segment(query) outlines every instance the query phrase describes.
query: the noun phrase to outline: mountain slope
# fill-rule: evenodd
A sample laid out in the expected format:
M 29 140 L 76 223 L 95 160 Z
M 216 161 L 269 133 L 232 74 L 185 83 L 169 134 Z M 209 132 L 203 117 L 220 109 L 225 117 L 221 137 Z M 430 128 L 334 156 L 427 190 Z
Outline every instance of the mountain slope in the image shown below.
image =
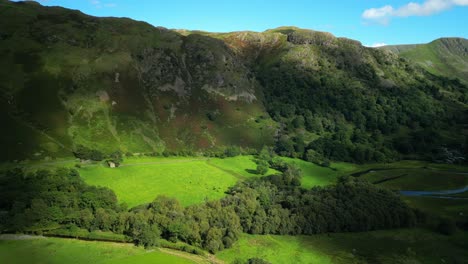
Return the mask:
M 2 97 L 5 102 L 2 106 L 2 122 L 8 124 L 4 134 L 12 136 L 3 138 L 9 149 L 8 158 L 41 153 L 53 155 L 68 152 L 78 144 L 108 152 L 118 149 L 133 152 L 161 152 L 167 149 L 196 149 L 235 144 L 254 147 L 272 143 L 275 126 L 267 119 L 255 122 L 256 117 L 264 115 L 263 107 L 256 97 L 261 97 L 255 78 L 249 77 L 249 71 L 229 49 L 219 40 L 199 35 L 183 36 L 175 32 L 126 19 L 98 18 L 87 16 L 79 12 L 56 7 L 46 8 L 32 2 L 11 3 L 3 1 L 0 27 L 4 29 L 0 46 L 2 72 L 0 73 Z
M 1 153 L 1 159 L 43 158 L 47 156 L 64 156 L 81 146 L 109 153 L 114 151 L 156 153 L 167 151 L 221 151 L 232 145 L 253 148 L 269 145 L 284 155 L 302 157 L 316 162 L 330 159 L 363 162 L 395 159 L 403 155 L 407 157 L 424 158 L 437 148 L 447 148 L 449 153 L 465 151 L 468 89 L 463 83 L 436 76 L 389 51 L 363 47 L 358 41 L 335 37 L 328 33 L 289 27 L 283 27 L 262 32 L 213 33 L 196 31 L 170 30 L 123 18 L 98 18 L 58 7 L 43 7 L 37 3 L 0 1 L 1 9 L 0 61 L 1 121 L 5 126 L 1 133 L 0 142 L 8 150 Z
M 451 77 L 455 77 L 468 82 L 468 40 L 463 38 L 442 38 L 433 41 L 427 44 L 405 45 L 391 45 L 382 47 L 382 49 L 390 50 L 417 63 L 433 74 L 443 75 Z

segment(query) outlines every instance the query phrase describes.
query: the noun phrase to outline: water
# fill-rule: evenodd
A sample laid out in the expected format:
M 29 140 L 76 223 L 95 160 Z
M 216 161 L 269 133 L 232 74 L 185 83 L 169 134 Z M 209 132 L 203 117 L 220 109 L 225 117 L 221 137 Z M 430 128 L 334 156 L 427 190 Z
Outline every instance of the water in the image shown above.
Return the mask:
M 459 199 L 465 199 L 467 198 L 459 197 L 455 197 L 445 196 L 448 195 L 463 193 L 467 191 L 468 191 L 468 186 L 465 186 L 465 187 L 457 189 L 448 190 L 428 191 L 403 190 L 399 192 L 401 193 L 399 194 L 406 196 L 429 196 L 438 198 Z

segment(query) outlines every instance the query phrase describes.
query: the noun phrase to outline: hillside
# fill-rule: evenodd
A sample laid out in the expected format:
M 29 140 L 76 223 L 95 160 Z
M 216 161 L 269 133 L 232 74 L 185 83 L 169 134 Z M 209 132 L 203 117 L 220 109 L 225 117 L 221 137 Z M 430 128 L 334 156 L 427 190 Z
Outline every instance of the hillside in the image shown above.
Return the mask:
M 417 63 L 433 74 L 444 75 L 450 77 L 455 77 L 468 82 L 468 40 L 463 38 L 442 38 L 433 41 L 427 44 L 405 45 L 391 45 L 382 47 L 382 48 L 396 53 Z
M 286 156 L 302 157 L 315 162 L 338 160 L 361 162 L 393 160 L 402 157 L 428 158 L 445 154 L 458 157 L 466 151 L 466 131 L 468 88 L 463 83 L 436 76 L 389 51 L 363 47 L 359 42 L 334 36 L 328 33 L 289 27 L 283 27 L 262 32 L 213 33 L 196 31 L 171 30 L 124 18 L 100 18 L 88 16 L 80 12 L 57 7 L 45 7 L 33 2 L 11 2 L 2 0 L 0 21 L 0 61 L 1 121 L 3 125 L 0 142 L 7 151 L 1 153 L 1 160 L 68 156 L 80 146 L 108 153 L 119 150 L 125 153 L 155 153 L 189 151 L 219 152 L 230 146 L 259 149 L 264 145 L 275 146 L 276 151 Z M 459 55 L 461 63 L 466 63 L 465 51 Z

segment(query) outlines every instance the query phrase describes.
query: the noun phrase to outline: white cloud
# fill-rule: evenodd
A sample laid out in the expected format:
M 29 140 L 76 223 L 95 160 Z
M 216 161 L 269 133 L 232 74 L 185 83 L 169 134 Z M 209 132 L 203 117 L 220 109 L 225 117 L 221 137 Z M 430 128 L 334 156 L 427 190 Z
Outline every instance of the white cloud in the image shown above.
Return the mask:
M 398 8 L 388 5 L 378 8 L 372 8 L 368 9 L 363 12 L 362 17 L 363 18 L 370 21 L 374 21 L 383 24 L 387 24 L 391 17 L 398 17 L 421 16 L 427 16 L 441 12 L 449 9 L 455 6 L 468 6 L 468 0 L 427 0 L 422 3 L 411 2 L 405 5 Z
M 381 42 L 377 42 L 379 43 L 375 43 L 371 45 L 366 45 L 364 46 L 375 48 L 385 46 L 388 44 Z
M 365 10 L 362 16 L 367 19 L 375 19 L 384 17 L 388 16 L 392 14 L 394 10 L 392 6 L 388 5 L 385 6 L 380 8 L 373 8 Z
M 116 4 L 114 3 L 103 3 L 99 0 L 90 0 L 89 2 L 96 8 L 97 8 L 110 7 L 108 8 L 116 7 Z

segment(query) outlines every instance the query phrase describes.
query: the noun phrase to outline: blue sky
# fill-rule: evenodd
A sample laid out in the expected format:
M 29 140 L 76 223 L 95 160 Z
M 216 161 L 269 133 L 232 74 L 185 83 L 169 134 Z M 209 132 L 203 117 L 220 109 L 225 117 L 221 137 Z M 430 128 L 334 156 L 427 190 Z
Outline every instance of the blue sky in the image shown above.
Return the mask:
M 246 30 L 260 31 L 281 26 L 293 26 L 330 32 L 337 36 L 355 39 L 366 45 L 373 45 L 381 43 L 392 44 L 425 43 L 440 37 L 461 37 L 468 38 L 468 0 L 411 0 L 395 0 L 328 0 L 324 1 L 306 0 L 206 0 L 95 0 L 41 0 L 42 5 L 56 5 L 74 9 L 78 9 L 87 14 L 98 16 L 107 16 L 126 17 L 147 22 L 156 26 L 171 28 L 222 32 Z

